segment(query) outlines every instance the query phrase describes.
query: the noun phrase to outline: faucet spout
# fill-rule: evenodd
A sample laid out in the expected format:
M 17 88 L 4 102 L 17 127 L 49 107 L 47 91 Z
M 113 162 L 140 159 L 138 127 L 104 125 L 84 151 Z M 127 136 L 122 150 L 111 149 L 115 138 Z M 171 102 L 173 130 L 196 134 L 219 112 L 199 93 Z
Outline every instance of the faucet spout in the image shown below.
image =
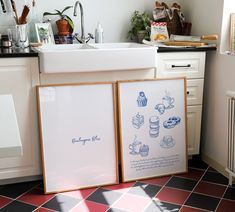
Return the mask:
M 81 37 L 82 41 L 83 39 L 85 40 L 84 25 L 84 16 L 83 7 L 80 1 L 76 1 L 74 7 L 74 11 L 73 15 L 76 16 L 77 16 L 77 8 L 79 4 L 81 19 Z

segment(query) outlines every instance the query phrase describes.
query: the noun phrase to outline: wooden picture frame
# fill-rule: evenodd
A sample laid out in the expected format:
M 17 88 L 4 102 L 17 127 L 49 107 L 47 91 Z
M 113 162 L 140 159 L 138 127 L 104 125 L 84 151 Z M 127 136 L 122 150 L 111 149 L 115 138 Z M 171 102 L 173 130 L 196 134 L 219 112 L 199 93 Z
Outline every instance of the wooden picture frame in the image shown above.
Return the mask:
M 186 107 L 186 78 L 175 78 L 173 79 L 146 80 L 128 81 L 122 81 L 118 82 L 118 105 L 119 113 L 120 145 L 122 172 L 122 181 L 126 182 L 173 174 L 187 172 L 187 141 L 186 128 L 187 124 Z
M 233 54 L 235 51 L 235 13 L 231 13 L 230 30 L 230 50 Z
M 51 25 L 50 23 L 35 23 L 35 28 L 37 37 L 37 41 L 40 43 L 47 44 L 55 44 L 54 37 Z
M 118 174 L 118 162 L 116 112 L 116 88 L 115 84 L 111 82 L 105 83 L 87 83 L 63 85 L 46 85 L 37 87 L 39 118 L 43 169 L 44 187 L 45 194 L 106 185 L 117 184 L 119 179 Z

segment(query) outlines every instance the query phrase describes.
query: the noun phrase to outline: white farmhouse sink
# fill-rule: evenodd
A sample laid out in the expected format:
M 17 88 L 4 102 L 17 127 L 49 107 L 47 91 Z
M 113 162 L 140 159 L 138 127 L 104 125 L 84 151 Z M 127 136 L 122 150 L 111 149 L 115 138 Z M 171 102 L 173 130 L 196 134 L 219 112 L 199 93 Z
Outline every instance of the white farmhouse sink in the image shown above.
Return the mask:
M 103 71 L 121 70 L 140 69 L 147 69 L 156 67 L 156 60 L 157 48 L 149 46 L 143 44 L 131 43 L 105 43 L 101 44 L 76 44 L 54 45 L 44 45 L 40 47 L 34 49 L 39 52 L 40 62 L 40 71 L 43 73 L 59 73 L 80 72 Z

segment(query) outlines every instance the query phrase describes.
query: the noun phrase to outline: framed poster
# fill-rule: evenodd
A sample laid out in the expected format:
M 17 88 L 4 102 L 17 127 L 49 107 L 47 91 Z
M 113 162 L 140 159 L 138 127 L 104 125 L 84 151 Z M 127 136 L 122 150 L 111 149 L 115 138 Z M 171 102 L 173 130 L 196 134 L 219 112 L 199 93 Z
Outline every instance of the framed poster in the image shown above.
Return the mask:
M 53 44 L 55 43 L 54 38 L 54 37 L 51 25 L 50 23 L 35 23 L 35 24 L 37 39 L 39 43 L 48 44 Z
M 235 13 L 232 13 L 231 16 L 231 20 L 230 35 L 230 44 L 231 52 L 235 52 Z
M 177 78 L 175 79 L 149 80 L 137 81 L 124 81 L 118 82 L 119 114 L 119 122 L 121 147 L 122 179 L 125 182 L 154 177 L 185 172 L 187 171 L 186 117 L 186 99 L 185 78 Z
M 91 84 L 83 83 L 85 84 L 63 85 L 56 85 L 40 86 L 37 88 L 40 124 L 41 148 L 42 152 L 43 166 L 44 187 L 45 193 L 51 193 L 98 186 L 118 183 L 118 153 L 117 149 L 116 116 L 115 83 L 95 83 Z

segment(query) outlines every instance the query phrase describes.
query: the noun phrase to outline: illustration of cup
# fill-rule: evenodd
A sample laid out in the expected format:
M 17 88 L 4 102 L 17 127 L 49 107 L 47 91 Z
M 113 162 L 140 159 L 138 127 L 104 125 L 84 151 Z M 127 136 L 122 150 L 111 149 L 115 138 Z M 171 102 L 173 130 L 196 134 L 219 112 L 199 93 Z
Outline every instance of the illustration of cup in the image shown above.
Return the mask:
M 172 136 L 168 135 L 167 135 L 163 137 L 163 140 L 167 146 L 168 145 L 171 143 L 172 143 L 173 139 Z
M 163 148 L 167 149 L 171 148 L 175 146 L 175 141 L 171 135 L 168 135 L 164 136 L 160 143 L 160 146 Z
M 174 104 L 175 99 L 172 97 L 168 96 L 164 96 L 162 99 L 162 103 L 163 103 L 166 109 L 168 109 L 174 107 L 173 102 Z
M 20 47 L 21 48 L 27 48 L 29 46 L 28 33 L 28 28 L 27 24 L 23 24 L 19 25 L 16 25 L 16 46 Z

